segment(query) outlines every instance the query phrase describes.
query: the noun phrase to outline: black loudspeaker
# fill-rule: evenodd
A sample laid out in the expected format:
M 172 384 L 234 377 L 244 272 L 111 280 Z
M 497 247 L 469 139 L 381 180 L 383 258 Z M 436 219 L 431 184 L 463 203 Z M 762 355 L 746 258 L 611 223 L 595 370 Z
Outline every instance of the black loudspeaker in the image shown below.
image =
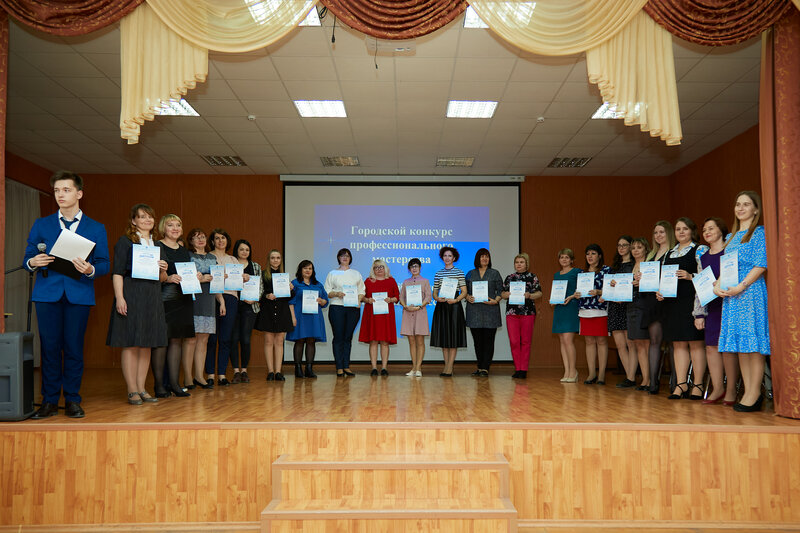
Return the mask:
M 0 421 L 17 421 L 29 418 L 34 412 L 33 400 L 34 394 L 33 378 L 34 374 L 34 359 L 33 334 L 18 332 L 0 334 Z

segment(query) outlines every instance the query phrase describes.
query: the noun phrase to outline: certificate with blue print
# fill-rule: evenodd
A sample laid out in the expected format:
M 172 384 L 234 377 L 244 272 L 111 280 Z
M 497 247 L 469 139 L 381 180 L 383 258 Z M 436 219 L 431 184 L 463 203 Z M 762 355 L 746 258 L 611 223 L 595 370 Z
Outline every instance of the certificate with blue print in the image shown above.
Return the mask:
M 615 280 L 615 274 L 605 274 L 603 279 L 602 292 L 601 298 L 605 301 L 612 302 L 616 301 L 615 287 L 611 285 L 611 282 Z
M 623 273 L 621 274 L 616 274 L 614 279 L 616 284 L 614 291 L 615 301 L 620 302 L 633 302 L 633 273 Z
M 289 273 L 272 273 L 273 294 L 277 297 L 282 298 L 291 297 Z
M 244 269 L 244 265 L 240 264 L 225 264 L 224 267 L 226 276 L 224 280 L 224 286 L 225 290 L 238 291 L 242 290 L 244 282 L 243 279 Z
M 566 293 L 568 285 L 568 280 L 554 280 L 552 284 L 551 293 L 549 303 L 555 305 L 564 304 L 566 297 Z
M 406 306 L 413 306 L 422 307 L 422 285 L 408 285 L 405 287 L 406 295 Z
M 197 277 L 197 271 L 195 263 L 191 262 L 175 262 L 176 273 L 181 277 L 180 286 L 183 294 L 187 295 L 192 294 L 199 294 L 203 292 L 200 283 Z
M 472 295 L 476 303 L 480 303 L 485 302 L 489 300 L 488 293 L 488 281 L 477 281 L 472 283 Z
M 594 289 L 595 272 L 583 272 L 578 274 L 576 292 L 579 292 L 581 294 L 581 298 L 589 298 L 593 297 L 588 293 Z
M 132 271 L 131 276 L 136 279 L 155 280 L 159 280 L 159 269 L 158 262 L 160 258 L 160 248 L 157 246 L 148 246 L 140 244 L 132 244 Z
M 727 252 L 722 255 L 720 259 L 720 289 L 726 290 L 739 284 L 738 265 L 738 251 L 733 251 L 729 253 Z
M 659 288 L 659 291 L 662 297 L 667 298 L 672 298 L 677 297 L 678 278 L 677 277 L 678 264 L 664 264 L 661 269 L 661 276 Z
M 524 305 L 525 303 L 526 282 L 522 281 L 515 281 L 509 283 L 509 304 L 514 305 Z
M 358 296 L 357 287 L 351 284 L 343 285 L 342 292 L 344 293 L 343 300 L 343 307 L 352 307 L 356 308 L 360 307 Z
M 439 292 L 439 297 L 446 299 L 455 299 L 455 295 L 458 285 L 458 278 L 452 277 L 444 277 L 441 282 L 441 286 Z
M 648 261 L 640 263 L 640 269 L 641 277 L 639 281 L 639 292 L 658 292 L 660 283 L 660 261 Z
M 224 284 L 225 272 L 224 265 L 210 265 L 210 273 L 212 277 L 210 284 L 209 290 L 210 294 L 219 294 L 224 292 Z
M 243 301 L 258 301 L 260 298 L 260 278 L 257 276 L 251 276 L 248 281 L 243 283 L 243 287 L 240 294 L 240 299 Z
M 373 300 L 374 298 L 373 309 L 373 315 L 385 315 L 389 313 L 389 305 L 386 301 L 386 298 L 388 298 L 388 292 L 377 292 L 372 295 Z
M 713 286 L 716 280 L 711 266 L 708 266 L 699 273 L 693 276 L 692 281 L 697 295 L 701 305 L 705 306 L 718 296 L 714 293 L 714 288 Z
M 302 290 L 302 314 L 318 314 L 319 310 L 319 306 L 317 300 L 319 295 L 318 291 L 314 290 Z

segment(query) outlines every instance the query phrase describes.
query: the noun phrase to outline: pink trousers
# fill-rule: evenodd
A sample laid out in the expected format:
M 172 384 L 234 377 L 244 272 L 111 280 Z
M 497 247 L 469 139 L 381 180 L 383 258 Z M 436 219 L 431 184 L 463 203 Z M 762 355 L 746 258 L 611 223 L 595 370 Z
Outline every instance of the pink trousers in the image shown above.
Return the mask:
M 513 359 L 516 370 L 526 371 L 528 370 L 534 325 L 535 321 L 535 315 L 506 315 L 506 325 Z

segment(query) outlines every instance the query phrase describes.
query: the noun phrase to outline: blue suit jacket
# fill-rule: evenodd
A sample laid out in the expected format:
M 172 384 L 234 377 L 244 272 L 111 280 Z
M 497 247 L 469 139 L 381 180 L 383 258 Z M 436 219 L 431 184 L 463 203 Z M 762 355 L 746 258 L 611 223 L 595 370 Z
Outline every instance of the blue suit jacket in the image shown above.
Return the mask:
M 105 228 L 102 224 L 91 219 L 83 213 L 76 233 L 96 243 L 95 247 L 87 259 L 95 268 L 94 276 L 90 279 L 84 275 L 76 280 L 50 269 L 46 278 L 42 274 L 42 269 L 38 269 L 32 297 L 34 302 L 58 302 L 65 294 L 70 304 L 95 305 L 95 297 L 93 280 L 108 273 L 110 268 L 108 244 Z M 40 253 L 36 245 L 42 242 L 46 244 L 48 254 L 61 232 L 58 212 L 52 215 L 37 219 L 34 224 L 28 237 L 23 266 L 28 270 L 28 260 Z

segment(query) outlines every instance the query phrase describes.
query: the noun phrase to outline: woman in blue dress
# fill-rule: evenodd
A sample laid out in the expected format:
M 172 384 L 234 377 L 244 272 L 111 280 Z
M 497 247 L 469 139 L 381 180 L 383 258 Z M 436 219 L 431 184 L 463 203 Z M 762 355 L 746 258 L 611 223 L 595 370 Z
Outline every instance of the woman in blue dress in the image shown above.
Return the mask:
M 299 263 L 296 273 L 296 279 L 292 281 L 292 296 L 289 303 L 294 329 L 286 336 L 287 340 L 295 342 L 293 352 L 295 367 L 295 378 L 316 378 L 317 376 L 313 371 L 313 364 L 315 356 L 315 342 L 326 342 L 326 334 L 324 320 L 321 309 L 328 305 L 328 296 L 322 284 L 317 281 L 313 263 L 309 260 L 304 260 Z M 318 306 L 315 313 L 303 313 L 303 296 L 305 291 L 317 291 L 316 302 Z M 306 359 L 305 369 L 301 366 L 304 350 Z
M 724 290 L 720 288 L 718 281 L 715 285 L 715 293 L 723 299 L 720 335 L 718 350 L 722 353 L 737 353 L 744 385 L 744 393 L 739 403 L 734 404 L 734 410 L 745 412 L 760 410 L 763 399 L 761 392 L 765 363 L 765 356 L 770 354 L 770 340 L 769 333 L 766 284 L 763 275 L 767 269 L 766 245 L 764 227 L 758 225 L 761 215 L 761 198 L 755 191 L 743 191 L 737 197 L 734 211 L 735 219 L 731 234 L 726 238 L 725 255 L 737 252 L 738 274 L 739 284 Z
M 571 383 L 577 382 L 578 372 L 576 366 L 576 357 L 575 336 L 579 331 L 579 299 L 574 296 L 577 285 L 577 276 L 582 270 L 574 266 L 574 252 L 569 248 L 564 248 L 558 252 L 558 261 L 561 268 L 554 276 L 554 280 L 567 280 L 566 298 L 563 304 L 554 305 L 553 314 L 552 333 L 558 334 L 560 345 L 560 350 L 564 367 L 564 375 L 560 382 Z

